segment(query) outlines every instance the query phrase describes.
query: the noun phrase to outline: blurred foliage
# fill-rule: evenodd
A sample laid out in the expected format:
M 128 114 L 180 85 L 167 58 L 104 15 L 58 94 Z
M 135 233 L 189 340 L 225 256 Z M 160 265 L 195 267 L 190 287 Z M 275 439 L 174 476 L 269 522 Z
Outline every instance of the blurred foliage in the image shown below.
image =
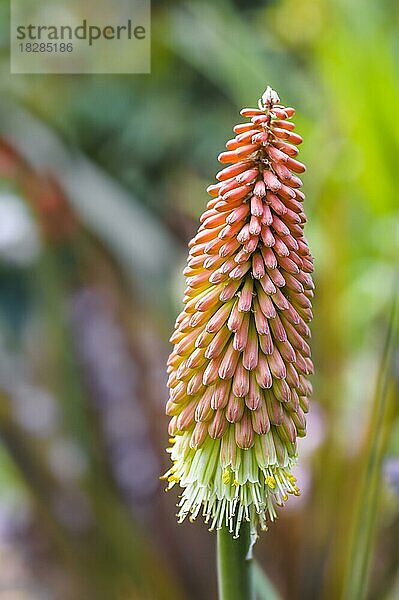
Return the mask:
M 302 442 L 299 475 L 303 496 L 293 501 L 255 547 L 256 557 L 283 598 L 336 600 L 342 596 L 353 526 L 362 510 L 362 491 L 374 418 L 374 391 L 399 261 L 399 211 L 395 174 L 399 127 L 394 115 L 399 102 L 398 3 L 391 0 L 308 0 L 152 3 L 152 75 L 112 76 L 68 76 L 10 75 L 8 61 L 8 1 L 0 0 L 1 97 L 0 104 L 0 388 L 0 551 L 7 559 L 0 578 L 1 589 L 18 590 L 27 598 L 100 598 L 215 598 L 214 539 L 201 524 L 177 526 L 174 521 L 175 494 L 164 495 L 157 479 L 166 463 L 165 374 L 168 335 L 180 303 L 185 246 L 207 199 L 204 190 L 218 169 L 216 159 L 243 105 L 253 105 L 268 83 L 278 90 L 283 100 L 297 108 L 296 122 L 304 140 L 301 158 L 309 167 L 303 181 L 307 195 L 308 236 L 315 257 L 317 293 L 312 337 L 316 371 L 308 437 Z M 371 484 L 377 493 L 373 511 L 375 542 L 370 569 L 368 598 L 390 600 L 399 597 L 399 423 L 397 406 L 398 340 L 395 336 L 389 372 L 390 390 L 389 432 Z

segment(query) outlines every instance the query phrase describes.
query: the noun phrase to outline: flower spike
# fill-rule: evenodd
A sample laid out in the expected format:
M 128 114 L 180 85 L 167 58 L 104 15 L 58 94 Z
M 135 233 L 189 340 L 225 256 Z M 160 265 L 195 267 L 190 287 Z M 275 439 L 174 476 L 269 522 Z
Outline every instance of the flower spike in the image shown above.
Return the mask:
M 201 512 L 212 530 L 226 524 L 232 534 L 238 537 L 242 521 L 249 521 L 253 531 L 266 528 L 266 521 L 276 519 L 276 506 L 283 506 L 289 494 L 299 495 L 291 470 L 297 459 L 297 437 L 304 436 L 311 385 L 307 377 L 314 371 L 307 339 L 311 335 L 307 324 L 312 318 L 311 302 L 314 288 L 311 276 L 313 263 L 303 231 L 306 219 L 303 208 L 302 180 L 297 176 L 305 171 L 305 166 L 295 158 L 302 139 L 294 130 L 291 119 L 295 110 L 282 105 L 276 92 L 268 86 L 255 108 L 245 108 L 240 113 L 250 121 L 234 126 L 235 137 L 226 143 L 227 150 L 219 155 L 219 160 L 225 167 L 216 174 L 217 182 L 207 189 L 211 197 L 197 233 L 189 245 L 190 250 L 186 269 L 187 287 L 184 298 L 184 309 L 177 319 L 172 341 L 175 345 L 168 362 L 170 396 L 166 412 L 170 416 L 171 456 L 173 464 L 165 476 L 169 488 L 177 483 L 182 487 L 178 516 L 180 522 L 188 515 L 192 521 Z

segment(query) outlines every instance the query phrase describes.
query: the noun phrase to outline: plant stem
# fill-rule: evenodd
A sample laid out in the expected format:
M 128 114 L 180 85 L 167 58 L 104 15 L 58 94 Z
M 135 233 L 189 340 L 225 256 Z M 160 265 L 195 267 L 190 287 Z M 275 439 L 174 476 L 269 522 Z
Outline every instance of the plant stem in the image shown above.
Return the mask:
M 247 558 L 250 545 L 250 527 L 249 523 L 242 523 L 240 531 L 240 537 L 236 540 L 225 526 L 217 532 L 217 556 L 218 578 L 219 600 L 255 600 L 253 576 L 253 560 Z

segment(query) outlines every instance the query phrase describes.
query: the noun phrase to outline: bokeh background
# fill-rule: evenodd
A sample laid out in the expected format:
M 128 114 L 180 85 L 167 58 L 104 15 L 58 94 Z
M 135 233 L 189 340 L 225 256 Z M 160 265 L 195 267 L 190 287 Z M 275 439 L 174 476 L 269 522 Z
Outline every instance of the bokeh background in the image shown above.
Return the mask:
M 365 560 L 370 569 L 366 597 L 378 600 L 399 598 L 399 428 L 397 394 L 398 369 L 397 332 L 391 315 L 399 258 L 398 147 L 399 64 L 398 3 L 392 0 L 169 1 L 152 1 L 152 75 L 115 76 L 9 75 L 8 1 L 0 0 L 0 172 L 0 600 L 59 600 L 216 599 L 215 538 L 202 523 L 176 525 L 176 491 L 165 494 L 159 478 L 167 464 L 165 363 L 169 349 L 168 338 L 181 305 L 186 247 L 207 200 L 205 189 L 219 168 L 216 159 L 239 116 L 240 107 L 254 104 L 268 83 L 278 90 L 284 103 L 297 107 L 296 124 L 304 139 L 299 158 L 309 166 L 304 178 L 308 218 L 307 233 L 315 259 L 317 293 L 314 306 L 313 347 L 316 371 L 307 438 L 301 442 L 298 476 L 303 495 L 293 499 L 255 546 L 255 555 L 268 579 L 260 575 L 260 598 L 297 600 L 356 598 L 350 593 L 353 577 L 363 577 Z

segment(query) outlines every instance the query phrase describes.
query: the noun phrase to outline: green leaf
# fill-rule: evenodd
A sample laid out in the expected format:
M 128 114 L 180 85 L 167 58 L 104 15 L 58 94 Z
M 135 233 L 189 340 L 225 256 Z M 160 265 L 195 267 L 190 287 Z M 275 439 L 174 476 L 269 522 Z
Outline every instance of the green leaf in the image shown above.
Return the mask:
M 390 386 L 392 378 L 392 362 L 393 350 L 398 344 L 398 305 L 396 292 L 394 298 L 390 320 L 378 376 L 372 409 L 370 416 L 369 431 L 365 453 L 365 466 L 360 483 L 357 501 L 354 508 L 354 522 L 348 559 L 346 576 L 342 598 L 346 600 L 362 600 L 366 597 L 370 564 L 373 553 L 381 474 L 381 466 L 385 453 L 393 423 L 390 408 Z
M 254 582 L 256 594 L 258 600 L 281 600 L 281 597 L 268 577 L 259 564 L 255 561 L 254 568 Z

